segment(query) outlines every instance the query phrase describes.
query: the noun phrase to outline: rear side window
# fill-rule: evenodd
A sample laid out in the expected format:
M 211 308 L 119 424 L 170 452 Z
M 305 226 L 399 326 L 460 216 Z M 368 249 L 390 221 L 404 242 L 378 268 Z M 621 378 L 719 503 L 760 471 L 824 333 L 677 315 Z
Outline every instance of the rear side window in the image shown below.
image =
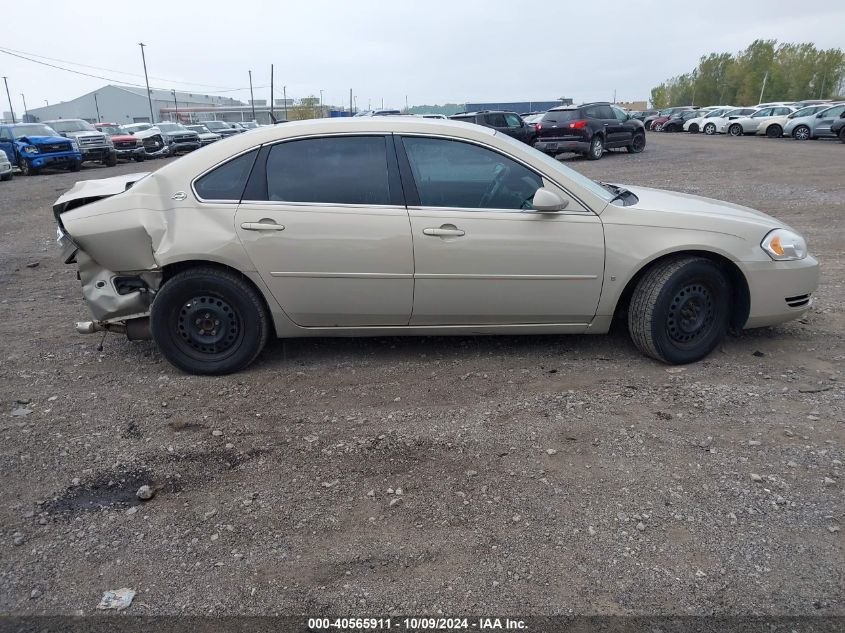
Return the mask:
M 267 185 L 269 200 L 274 201 L 338 204 L 362 204 L 391 205 L 385 137 L 381 136 L 362 137 L 327 137 L 285 142 L 272 146 L 267 159 Z
M 522 121 L 517 115 L 513 114 L 505 114 L 504 117 L 506 121 L 508 127 L 513 128 L 518 128 L 522 127 Z
M 500 113 L 494 113 L 485 115 L 486 123 L 491 126 L 496 127 L 507 127 L 507 124 L 504 115 Z
M 240 202 L 248 178 L 258 152 L 256 149 L 233 159 L 215 168 L 198 179 L 194 185 L 196 195 L 205 200 L 228 201 Z

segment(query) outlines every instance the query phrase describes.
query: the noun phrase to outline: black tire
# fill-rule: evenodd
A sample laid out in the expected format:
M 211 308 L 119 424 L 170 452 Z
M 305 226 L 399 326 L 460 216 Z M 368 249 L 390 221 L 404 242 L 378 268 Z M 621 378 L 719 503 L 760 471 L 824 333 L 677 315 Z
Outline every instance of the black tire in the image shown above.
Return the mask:
M 699 125 L 694 123 L 689 126 L 688 132 L 689 130 L 689 133 L 695 134 L 699 132 Z
M 0 180 L 5 181 L 7 181 L 12 180 L 13 176 L 13 172 L 10 172 L 1 176 L 0 175 Z
M 843 126 L 839 131 L 838 136 L 841 142 L 845 144 L 845 126 Z
M 805 125 L 799 125 L 793 130 L 792 135 L 793 139 L 798 140 L 809 140 L 811 137 L 811 132 L 809 127 Z
M 646 142 L 645 133 L 639 132 L 634 134 L 632 138 L 632 143 L 625 147 L 629 153 L 640 153 L 645 149 Z
M 253 362 L 265 346 L 270 332 L 270 318 L 262 298 L 243 277 L 230 271 L 209 267 L 196 267 L 179 273 L 165 283 L 157 293 L 151 308 L 150 321 L 152 336 L 164 357 L 175 366 L 189 373 L 205 375 L 227 374 L 243 369 Z
M 72 172 L 78 172 L 81 168 L 82 163 L 79 161 L 75 161 L 71 163 L 70 163 L 68 167 L 68 170 Z
M 705 125 L 703 129 L 703 130 L 706 135 L 715 135 L 717 131 L 716 129 L 716 125 L 714 123 L 710 122 L 706 124 Z
M 781 138 L 783 135 L 783 128 L 778 124 L 771 124 L 766 130 L 766 136 L 769 138 Z
M 589 150 L 586 156 L 590 160 L 599 160 L 602 156 L 604 152 L 604 148 L 603 141 L 602 137 L 598 135 L 594 135 L 590 144 Z
M 112 167 L 116 166 L 118 162 L 116 154 L 110 154 L 108 158 L 107 158 L 103 161 L 103 165 L 110 167 Z
M 744 132 L 742 126 L 738 124 L 733 124 L 728 127 L 728 135 L 736 137 L 744 135 Z
M 707 356 L 727 334 L 730 314 L 731 290 L 728 280 L 717 264 L 706 258 L 690 256 L 680 256 L 660 262 L 647 271 L 635 288 L 628 311 L 628 322 L 631 338 L 638 349 L 648 356 L 669 364 L 683 364 L 697 361 Z
M 146 157 L 143 155 L 137 155 L 135 156 L 134 157 L 134 161 L 137 162 L 144 162 Z
M 26 159 L 21 157 L 18 162 L 18 165 L 22 175 L 25 176 L 31 176 L 38 175 L 39 171 L 37 168 L 32 167 L 31 163 Z

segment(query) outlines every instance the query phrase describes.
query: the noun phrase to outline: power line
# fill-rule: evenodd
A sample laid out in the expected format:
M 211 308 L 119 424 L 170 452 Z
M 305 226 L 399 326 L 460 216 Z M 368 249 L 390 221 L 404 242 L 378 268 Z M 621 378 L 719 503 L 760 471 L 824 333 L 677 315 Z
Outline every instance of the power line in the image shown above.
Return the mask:
M 0 53 L 2 53 L 41 65 L 71 73 L 123 85 L 147 89 L 145 85 L 80 71 L 60 66 L 23 55 L 13 52 L 9 49 L 0 48 Z M 203 91 L 210 94 L 214 94 L 243 91 L 248 90 L 248 87 L 244 87 L 213 91 Z M 152 89 L 162 90 L 166 90 L 169 88 L 162 88 L 152 87 Z M 182 92 L 197 92 L 194 88 Z M 267 86 L 258 86 L 258 88 L 264 88 Z M 173 83 L 178 85 L 178 82 Z
M 6 52 L 6 51 L 44 60 L 62 63 L 80 67 L 138 77 L 143 77 L 143 74 L 84 64 L 64 59 L 54 58 L 20 50 L 4 47 L 0 47 L 0 51 Z M 221 86 L 191 82 L 174 80 L 150 75 L 150 78 L 169 83 L 180 83 L 184 85 L 191 85 L 209 88 L 217 88 L 223 90 L 227 89 Z

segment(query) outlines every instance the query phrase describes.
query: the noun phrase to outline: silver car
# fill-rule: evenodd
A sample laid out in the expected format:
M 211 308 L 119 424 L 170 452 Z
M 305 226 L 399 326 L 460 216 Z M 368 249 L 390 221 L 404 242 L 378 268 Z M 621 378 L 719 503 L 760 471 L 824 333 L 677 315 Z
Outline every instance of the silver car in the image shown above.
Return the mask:
M 784 129 L 784 134 L 798 140 L 804 140 L 836 136 L 831 130 L 832 123 L 845 113 L 845 102 L 837 102 L 830 107 L 809 116 L 799 117 L 793 119 L 788 122 Z
M 149 174 L 135 174 L 78 183 L 54 204 L 63 262 L 78 264 L 82 291 L 95 320 L 79 324 L 78 331 L 115 330 L 134 338 L 153 338 L 166 359 L 183 370 L 205 375 L 240 371 L 257 357 L 269 337 L 606 333 L 615 317 L 626 318 L 634 344 L 647 355 L 668 363 L 691 363 L 711 353 L 729 329 L 774 325 L 800 316 L 810 308 L 820 272 L 802 237 L 780 220 L 740 205 L 644 187 L 595 182 L 523 143 L 484 126 L 411 117 L 372 117 L 294 122 L 263 128 L 213 144 Z

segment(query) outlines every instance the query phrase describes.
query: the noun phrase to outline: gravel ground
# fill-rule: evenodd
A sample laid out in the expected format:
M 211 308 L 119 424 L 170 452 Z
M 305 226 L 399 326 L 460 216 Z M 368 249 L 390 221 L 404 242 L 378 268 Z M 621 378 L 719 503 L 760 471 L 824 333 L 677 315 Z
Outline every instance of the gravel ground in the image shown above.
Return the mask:
M 800 321 L 731 338 L 704 362 L 672 369 L 637 354 L 622 328 L 608 336 L 452 338 L 307 339 L 273 343 L 250 370 L 226 378 L 185 376 L 162 360 L 152 343 L 131 343 L 111 335 L 98 353 L 98 337 L 77 335 L 72 322 L 87 318 L 74 268 L 58 262 L 50 204 L 81 175 L 58 173 L 0 183 L 0 417 L 2 485 L 0 500 L 0 612 L 24 614 L 92 613 L 104 591 L 127 586 L 138 591 L 129 613 L 148 614 L 543 614 L 782 614 L 845 615 L 843 536 L 843 466 L 845 447 L 843 283 L 844 146 L 840 143 L 652 134 L 643 155 L 612 154 L 597 162 L 566 158 L 567 164 L 592 177 L 706 195 L 762 209 L 804 232 L 824 271 L 814 310 Z M 83 179 L 139 170 L 135 164 L 83 170 Z M 135 491 L 148 484 L 154 498 L 141 502 Z

